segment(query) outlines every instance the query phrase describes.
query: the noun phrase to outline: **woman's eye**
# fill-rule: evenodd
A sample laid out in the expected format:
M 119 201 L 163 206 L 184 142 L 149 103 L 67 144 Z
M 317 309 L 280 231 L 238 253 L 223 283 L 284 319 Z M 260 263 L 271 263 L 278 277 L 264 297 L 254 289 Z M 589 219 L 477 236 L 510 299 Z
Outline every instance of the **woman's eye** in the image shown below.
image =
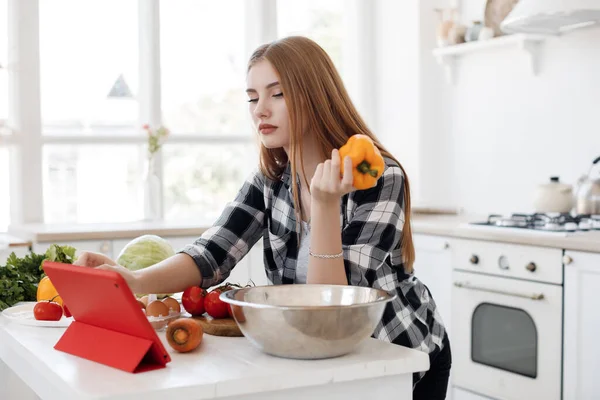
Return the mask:
M 277 93 L 279 94 L 274 94 L 273 97 L 283 97 L 283 93 Z
M 249 99 L 248 102 L 253 103 L 254 103 L 258 102 L 258 98 L 254 99 Z

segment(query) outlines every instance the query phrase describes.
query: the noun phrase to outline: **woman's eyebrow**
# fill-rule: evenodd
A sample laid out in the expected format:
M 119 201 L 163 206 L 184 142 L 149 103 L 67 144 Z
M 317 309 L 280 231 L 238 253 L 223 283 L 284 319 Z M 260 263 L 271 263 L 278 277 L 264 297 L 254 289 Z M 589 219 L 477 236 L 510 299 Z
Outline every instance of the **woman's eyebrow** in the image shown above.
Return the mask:
M 271 83 L 266 86 L 266 89 L 268 89 L 275 86 L 281 84 L 277 81 Z M 245 90 L 247 91 L 245 92 L 250 93 L 257 93 L 257 91 L 256 90 L 252 88 L 249 88 Z

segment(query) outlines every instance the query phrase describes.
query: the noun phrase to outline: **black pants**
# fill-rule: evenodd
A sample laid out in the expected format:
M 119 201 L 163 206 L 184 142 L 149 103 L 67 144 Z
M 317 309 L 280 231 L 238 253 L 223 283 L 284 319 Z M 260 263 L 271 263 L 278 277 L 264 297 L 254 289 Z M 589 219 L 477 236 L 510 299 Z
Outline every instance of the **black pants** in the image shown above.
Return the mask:
M 413 390 L 413 400 L 442 400 L 446 398 L 447 391 L 452 360 L 449 341 L 447 335 L 443 341 L 444 345 L 442 350 L 431 363 L 430 368 L 419 382 L 415 386 Z

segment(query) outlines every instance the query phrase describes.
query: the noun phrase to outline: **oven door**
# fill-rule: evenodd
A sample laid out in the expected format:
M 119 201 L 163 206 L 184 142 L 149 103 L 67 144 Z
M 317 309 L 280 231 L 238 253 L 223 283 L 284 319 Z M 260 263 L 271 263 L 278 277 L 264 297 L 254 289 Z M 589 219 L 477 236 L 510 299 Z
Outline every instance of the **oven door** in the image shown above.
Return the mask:
M 450 338 L 453 356 L 453 385 L 498 399 L 561 399 L 562 313 L 562 286 L 481 274 L 453 271 L 453 334 Z

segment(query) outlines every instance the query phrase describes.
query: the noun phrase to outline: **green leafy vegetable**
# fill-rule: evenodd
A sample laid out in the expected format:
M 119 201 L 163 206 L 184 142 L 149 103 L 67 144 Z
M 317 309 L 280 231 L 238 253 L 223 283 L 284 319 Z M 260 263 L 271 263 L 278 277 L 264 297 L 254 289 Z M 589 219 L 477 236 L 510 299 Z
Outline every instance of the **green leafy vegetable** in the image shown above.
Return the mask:
M 21 258 L 17 257 L 13 251 L 9 256 L 5 266 L 0 265 L 0 311 L 12 306 L 18 302 L 27 301 L 36 301 L 37 297 L 37 287 L 39 282 L 45 274 L 42 268 L 43 261 L 47 260 L 64 263 L 72 264 L 75 259 L 76 249 L 70 246 L 62 246 L 54 244 L 48 248 L 45 254 L 37 254 L 32 252 Z
M 156 235 L 143 235 L 132 240 L 125 246 L 116 260 L 119 265 L 123 266 L 132 271 L 146 268 L 162 261 L 174 255 L 174 250 L 168 241 Z M 157 297 L 162 298 L 171 294 L 157 294 Z
M 47 256 L 33 253 L 29 254 L 22 258 L 17 257 L 14 252 L 9 255 L 5 266 L 0 266 L 0 310 L 3 310 L 21 301 L 36 301 L 37 285 L 43 275 L 40 269 L 40 265 Z
M 117 263 L 133 271 L 145 268 L 160 262 L 174 255 L 174 250 L 167 240 L 155 235 L 144 235 L 130 241 L 123 249 L 117 259 Z

